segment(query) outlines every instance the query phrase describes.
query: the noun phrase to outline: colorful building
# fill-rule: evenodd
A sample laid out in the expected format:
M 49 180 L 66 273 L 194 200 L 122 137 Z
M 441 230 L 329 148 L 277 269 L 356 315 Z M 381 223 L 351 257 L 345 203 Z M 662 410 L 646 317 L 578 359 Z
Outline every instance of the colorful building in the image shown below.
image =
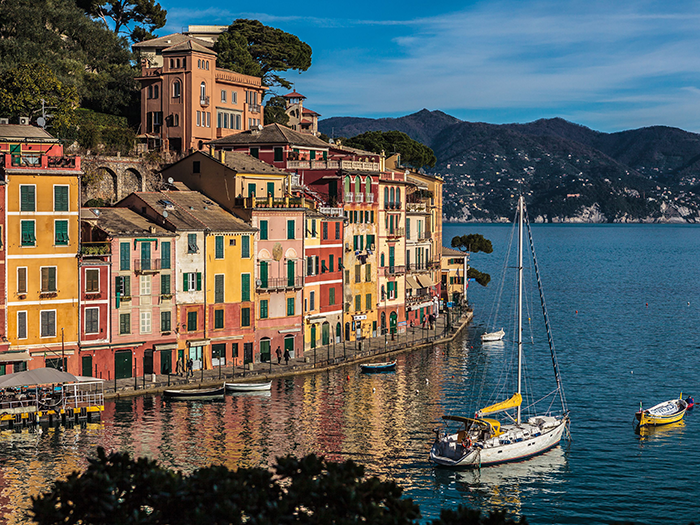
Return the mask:
M 301 133 L 310 134 L 316 136 L 318 135 L 318 119 L 321 115 L 314 111 L 304 107 L 304 101 L 306 97 L 295 91 L 282 96 L 285 100 L 285 112 L 289 118 L 287 125 L 291 129 Z
M 462 304 L 466 301 L 466 290 L 468 286 L 468 281 L 466 277 L 467 268 L 469 258 L 467 253 L 447 247 L 442 247 L 441 282 L 441 298 L 445 307 L 450 303 L 454 306 Z

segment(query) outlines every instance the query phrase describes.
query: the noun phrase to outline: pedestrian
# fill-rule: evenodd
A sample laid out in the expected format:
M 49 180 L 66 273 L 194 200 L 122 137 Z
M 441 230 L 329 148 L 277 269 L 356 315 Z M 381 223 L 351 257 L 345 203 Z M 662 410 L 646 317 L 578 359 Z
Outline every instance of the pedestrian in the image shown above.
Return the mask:
M 176 375 L 178 376 L 182 376 L 183 374 L 183 360 L 180 356 L 180 358 L 178 358 L 176 365 Z
M 286 347 L 284 353 L 285 365 L 289 365 L 288 364 L 290 357 L 290 353 L 288 349 Z
M 278 365 L 281 364 L 282 354 L 279 344 L 276 350 L 276 354 L 278 362 Z
M 187 362 L 187 376 L 188 378 L 192 376 L 193 376 L 193 359 L 190 357 Z
M 435 320 L 435 316 L 432 314 L 431 313 L 428 317 L 429 324 L 430 328 L 430 330 L 433 330 L 434 328 Z

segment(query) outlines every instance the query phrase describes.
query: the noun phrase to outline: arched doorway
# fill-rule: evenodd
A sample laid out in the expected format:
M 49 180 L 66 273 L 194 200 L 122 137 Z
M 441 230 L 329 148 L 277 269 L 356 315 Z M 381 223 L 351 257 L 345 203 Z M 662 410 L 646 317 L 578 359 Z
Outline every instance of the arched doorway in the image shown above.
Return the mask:
M 322 345 L 328 345 L 330 342 L 330 325 L 328 322 L 324 322 L 322 326 Z
M 391 312 L 390 317 L 390 331 L 392 335 L 396 334 L 398 321 L 398 317 L 396 312 Z
M 316 349 L 316 340 L 317 336 L 316 331 L 316 325 L 312 323 L 310 333 L 310 348 L 314 349 L 315 347 Z
M 342 334 L 342 329 L 341 324 L 339 321 L 336 325 L 336 343 L 340 343 L 341 342 Z
M 387 313 L 383 312 L 381 314 L 381 331 L 383 335 L 386 331 L 386 314 Z
M 345 337 L 346 341 L 349 341 L 350 339 L 351 328 L 349 322 L 346 322 L 345 325 Z

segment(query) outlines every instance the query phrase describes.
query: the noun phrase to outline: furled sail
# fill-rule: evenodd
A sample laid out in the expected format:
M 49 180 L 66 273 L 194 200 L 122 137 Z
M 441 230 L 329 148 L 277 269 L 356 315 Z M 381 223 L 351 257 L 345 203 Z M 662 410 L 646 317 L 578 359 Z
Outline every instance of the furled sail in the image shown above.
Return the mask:
M 517 393 L 510 398 L 506 400 L 486 407 L 482 409 L 477 412 L 477 416 L 480 417 L 487 415 L 497 413 L 506 410 L 510 409 L 515 408 L 521 405 L 522 401 L 522 397 L 520 393 Z

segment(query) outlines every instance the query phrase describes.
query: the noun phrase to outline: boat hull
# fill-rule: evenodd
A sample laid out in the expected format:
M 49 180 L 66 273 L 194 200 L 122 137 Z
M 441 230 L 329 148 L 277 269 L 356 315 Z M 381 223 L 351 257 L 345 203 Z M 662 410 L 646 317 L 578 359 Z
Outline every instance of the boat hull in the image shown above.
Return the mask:
M 653 426 L 660 426 L 675 423 L 683 419 L 689 404 L 684 399 L 673 399 L 645 410 L 639 411 L 634 415 L 640 427 Z
M 361 371 L 366 373 L 387 372 L 395 371 L 396 367 L 396 361 L 391 362 L 381 363 L 360 364 Z
M 271 382 L 264 383 L 225 383 L 225 390 L 232 392 L 253 392 L 266 391 L 271 389 Z
M 481 337 L 482 342 L 493 342 L 500 341 L 504 338 L 505 334 L 504 330 L 502 329 L 496 332 L 482 334 Z
M 561 440 L 569 418 L 562 418 L 546 428 L 541 428 L 535 425 L 527 424 L 504 426 L 504 432 L 500 438 L 492 438 L 466 446 L 462 445 L 457 440 L 461 437 L 459 433 L 446 436 L 434 443 L 430 453 L 430 460 L 441 466 L 450 467 L 482 467 L 523 460 L 540 454 L 558 445 Z M 515 435 L 523 437 L 515 439 Z
M 173 400 L 204 400 L 223 399 L 225 391 L 224 387 L 216 389 L 202 390 L 165 390 L 162 394 L 166 397 Z

